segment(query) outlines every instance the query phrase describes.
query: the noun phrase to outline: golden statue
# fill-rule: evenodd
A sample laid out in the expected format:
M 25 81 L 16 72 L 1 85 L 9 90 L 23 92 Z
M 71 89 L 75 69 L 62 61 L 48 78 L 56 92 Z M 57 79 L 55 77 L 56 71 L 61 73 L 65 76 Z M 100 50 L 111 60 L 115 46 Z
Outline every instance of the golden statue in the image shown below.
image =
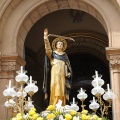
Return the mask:
M 52 48 L 51 49 L 50 43 L 48 37 L 48 29 L 45 29 L 44 32 L 44 39 L 46 54 L 45 62 L 45 66 L 44 77 L 45 75 L 43 87 L 45 94 L 46 99 L 48 96 L 49 91 L 50 91 L 49 104 L 55 105 L 57 102 L 58 104 L 58 100 L 60 100 L 62 101 L 62 105 L 66 105 L 66 99 L 69 99 L 69 95 L 71 87 L 72 75 L 72 71 L 70 63 L 66 53 L 64 52 L 67 47 L 67 43 L 65 39 L 64 40 L 64 35 L 63 37 L 59 36 L 53 40 L 52 44 Z M 66 36 L 65 38 L 67 38 Z

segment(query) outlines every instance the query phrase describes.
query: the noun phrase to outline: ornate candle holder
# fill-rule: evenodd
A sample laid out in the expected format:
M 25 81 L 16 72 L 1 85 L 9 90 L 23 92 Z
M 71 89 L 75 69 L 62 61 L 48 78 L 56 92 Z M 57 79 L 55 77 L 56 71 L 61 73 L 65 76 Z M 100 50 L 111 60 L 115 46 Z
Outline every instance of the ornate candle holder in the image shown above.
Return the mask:
M 101 118 L 105 117 L 103 116 L 106 115 L 108 114 L 108 109 L 111 107 L 112 101 L 113 100 L 115 96 L 111 89 L 109 88 L 109 84 L 107 84 L 107 90 L 105 91 L 102 87 L 103 84 L 104 86 L 104 81 L 105 80 L 101 79 L 102 75 L 98 75 L 98 73 L 99 72 L 95 71 L 95 75 L 93 76 L 94 80 L 92 82 L 92 86 L 94 87 L 91 91 L 91 93 L 95 96 L 91 102 L 90 100 L 91 104 L 89 106 L 90 110 L 91 108 L 96 114 L 97 109 L 100 109 L 101 114 Z M 87 98 L 87 94 L 82 90 L 82 87 L 80 91 L 79 89 L 79 95 L 78 93 L 77 98 L 81 100 L 82 104 L 81 106 L 83 111 L 85 106 L 83 103 L 86 98 Z M 106 106 L 105 102 L 105 100 L 108 104 Z M 95 98 L 96 96 L 97 100 L 95 100 Z M 102 97 L 103 95 L 103 99 Z
M 5 105 L 8 109 L 12 109 L 13 113 L 21 113 L 23 117 L 25 112 L 26 111 L 30 109 L 31 108 L 35 106 L 32 104 L 33 100 L 32 102 L 32 97 L 34 94 L 35 93 L 38 91 L 38 87 L 35 85 L 35 81 L 33 81 L 31 76 L 30 75 L 30 80 L 28 80 L 28 76 L 26 75 L 26 71 L 23 70 L 23 66 L 21 66 L 21 70 L 17 72 L 18 74 L 15 78 L 15 79 L 17 83 L 18 81 L 20 88 L 16 88 L 19 90 L 18 91 L 17 93 L 14 89 L 15 89 L 15 87 L 12 87 L 11 84 L 11 80 L 9 81 L 9 85 L 6 87 L 8 88 L 3 91 L 3 95 L 7 98 L 7 102 L 6 100 Z M 31 97 L 28 97 L 28 101 L 26 98 L 27 94 Z M 27 84 L 27 85 L 25 88 L 24 85 Z
M 108 112 L 108 108 L 110 108 L 112 103 L 112 99 L 113 100 L 115 95 L 114 94 L 112 91 L 111 89 L 110 91 L 109 84 L 107 84 L 107 89 L 106 93 L 105 90 L 101 87 L 104 83 L 104 80 L 101 79 L 102 76 L 97 74 L 99 73 L 96 71 L 95 72 L 95 76 L 93 76 L 94 80 L 93 79 L 92 84 L 94 87 L 91 92 L 92 92 L 93 95 L 96 96 L 97 99 L 100 105 L 101 118 L 102 117 L 103 118 L 106 113 L 107 116 Z M 104 99 L 107 103 L 108 101 L 108 105 L 107 106 L 103 100 Z M 103 95 L 103 99 L 102 100 L 102 95 Z

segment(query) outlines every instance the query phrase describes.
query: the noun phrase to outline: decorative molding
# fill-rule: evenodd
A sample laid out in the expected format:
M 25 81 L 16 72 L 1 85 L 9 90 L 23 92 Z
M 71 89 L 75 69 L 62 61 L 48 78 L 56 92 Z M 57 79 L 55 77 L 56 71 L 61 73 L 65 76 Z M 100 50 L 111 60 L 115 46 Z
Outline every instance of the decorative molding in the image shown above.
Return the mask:
M 2 70 L 2 71 L 6 72 L 10 72 L 18 70 L 19 66 L 20 67 L 17 63 L 16 65 L 16 62 L 2 62 L 1 66 Z
M 68 46 L 69 46 L 68 49 L 74 47 L 82 47 L 91 48 L 100 52 L 100 53 L 105 55 L 105 49 L 106 45 L 103 44 L 99 41 L 97 41 L 94 39 L 83 37 L 79 37 L 81 38 L 76 38 L 75 42 L 71 42 Z
M 109 59 L 110 64 L 110 68 L 115 70 L 119 70 L 120 68 L 120 48 L 111 47 L 107 47 L 106 50 L 106 54 L 108 61 Z
M 21 69 L 20 68 L 20 66 L 25 65 L 25 62 L 21 57 L 12 55 L 1 55 L 0 58 L 0 78 L 2 76 L 9 75 L 7 76 L 11 75 L 15 75 L 17 70 Z
M 110 63 L 110 67 L 111 69 L 115 69 L 119 70 L 120 68 L 120 55 L 113 55 L 115 56 L 110 56 L 110 61 L 109 59 Z

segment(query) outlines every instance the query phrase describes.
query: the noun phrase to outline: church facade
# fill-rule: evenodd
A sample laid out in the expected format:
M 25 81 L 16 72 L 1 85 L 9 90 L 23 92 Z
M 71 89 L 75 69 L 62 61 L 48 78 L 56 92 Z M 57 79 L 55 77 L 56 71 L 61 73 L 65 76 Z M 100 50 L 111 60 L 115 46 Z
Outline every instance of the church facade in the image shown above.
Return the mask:
M 6 120 L 7 117 L 9 117 L 8 112 L 4 105 L 5 100 L 7 99 L 3 96 L 3 92 L 6 87 L 5 87 L 8 83 L 9 80 L 12 80 L 12 85 L 16 86 L 15 79 L 16 71 L 20 69 L 20 66 L 24 66 L 28 64 L 25 58 L 24 45 L 27 44 L 25 45 L 31 44 L 24 41 L 26 40 L 29 32 L 34 25 L 45 16 L 57 11 L 68 10 L 78 10 L 83 11 L 88 14 L 92 16 L 95 20 L 99 22 L 104 29 L 105 30 L 105 34 L 108 40 L 108 44 L 105 48 L 104 46 L 106 59 L 109 63 L 109 67 L 110 79 L 111 87 L 115 94 L 115 98 L 113 102 L 113 109 L 112 111 L 114 120 L 119 120 L 120 116 L 120 1 L 118 0 L 0 0 L 0 95 L 1 93 L 0 102 L 0 119 L 2 120 Z M 39 42 L 41 49 L 38 50 L 42 52 L 43 41 L 42 36 Z M 43 68 L 42 63 L 42 58 L 38 57 L 41 62 L 41 65 Z M 34 47 L 34 51 L 38 51 L 37 46 L 37 44 L 35 49 Z M 76 47 L 76 44 L 72 44 L 74 45 L 71 45 L 71 49 L 72 51 L 72 46 Z M 56 26 L 53 26 L 53 29 L 56 29 Z M 42 56 L 44 53 L 43 51 L 40 55 Z M 64 28 L 66 27 L 67 28 L 69 26 L 63 26 Z M 60 34 L 59 30 L 57 34 Z M 34 42 L 30 45 L 32 46 Z M 49 25 L 45 27 L 49 27 Z M 82 42 L 81 47 L 83 44 Z M 97 25 L 96 28 L 97 30 Z M 77 30 L 79 29 L 78 27 Z

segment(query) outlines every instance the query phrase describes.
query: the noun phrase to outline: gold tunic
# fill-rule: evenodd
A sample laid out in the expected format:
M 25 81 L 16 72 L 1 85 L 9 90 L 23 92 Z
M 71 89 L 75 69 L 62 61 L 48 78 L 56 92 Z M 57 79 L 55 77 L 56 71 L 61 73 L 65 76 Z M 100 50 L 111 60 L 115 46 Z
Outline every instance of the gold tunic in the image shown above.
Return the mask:
M 53 60 L 51 63 L 52 66 L 51 71 L 51 78 L 50 93 L 51 91 L 50 96 L 50 104 L 55 104 L 57 103 L 59 99 L 63 101 L 63 104 L 65 104 L 65 91 L 64 93 L 65 89 L 65 68 L 64 70 L 65 66 L 65 62 L 60 60 L 54 59 Z
M 50 100 L 49 104 L 51 104 L 55 105 L 58 101 L 59 99 L 62 100 L 62 105 L 65 105 L 66 104 L 65 91 L 65 62 L 61 60 L 56 59 L 52 59 L 51 56 L 52 52 L 50 44 L 48 38 L 46 41 L 45 39 L 45 43 L 46 53 L 47 55 L 50 60 L 51 66 L 51 75 L 50 90 Z

